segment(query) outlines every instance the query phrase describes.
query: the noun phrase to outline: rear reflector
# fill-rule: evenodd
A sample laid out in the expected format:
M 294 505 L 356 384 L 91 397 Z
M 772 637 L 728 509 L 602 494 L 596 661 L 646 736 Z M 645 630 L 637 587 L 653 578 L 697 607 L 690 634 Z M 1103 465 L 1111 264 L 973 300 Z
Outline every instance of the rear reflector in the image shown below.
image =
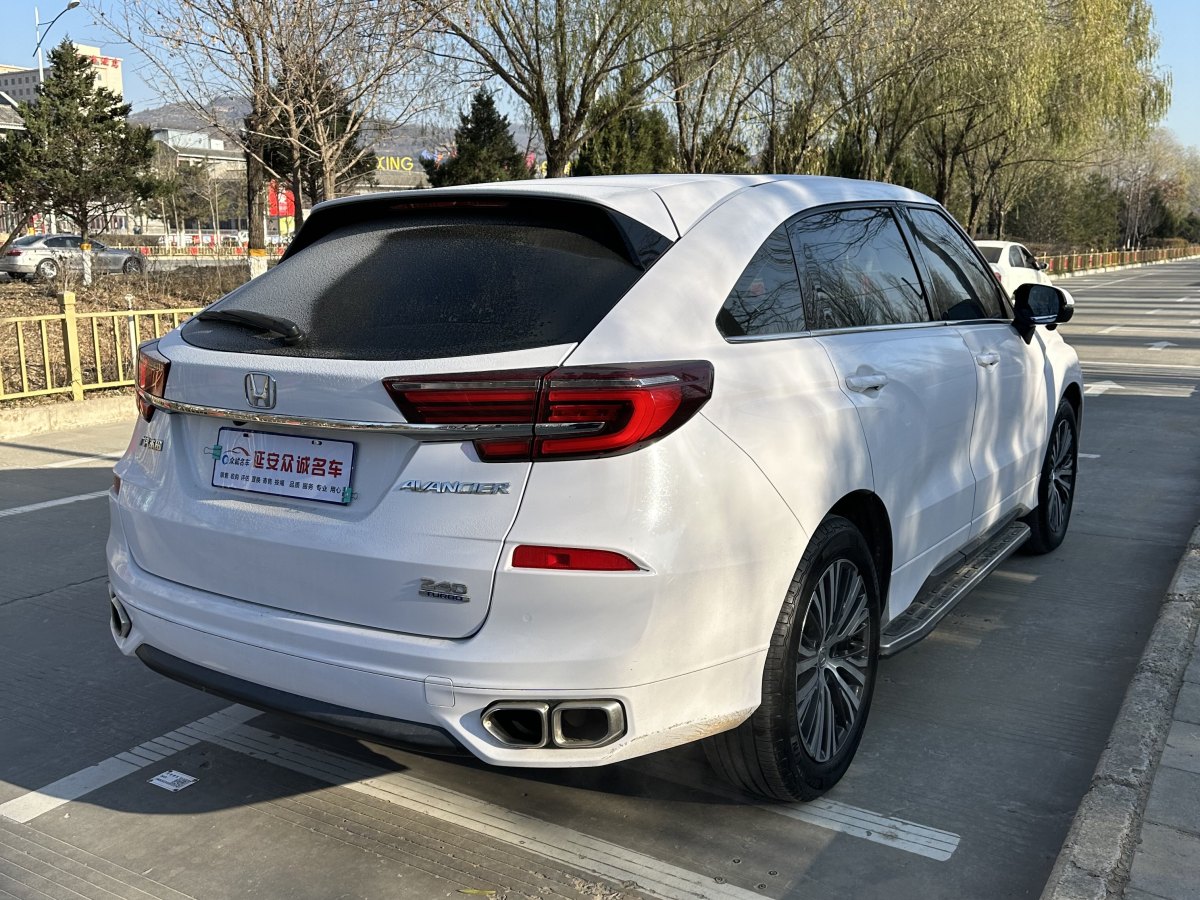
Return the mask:
M 680 427 L 706 403 L 712 393 L 713 367 L 708 361 L 683 361 L 442 375 L 388 378 L 383 384 L 408 422 L 418 424 L 468 426 L 510 426 L 502 437 L 476 439 L 474 445 L 482 461 L 577 459 L 624 454 L 655 442 Z
M 156 408 L 144 397 L 142 393 L 159 398 L 163 397 L 171 362 L 157 351 L 157 341 L 151 341 L 140 346 L 138 350 L 137 381 L 138 390 L 137 401 L 138 410 L 144 420 L 149 422 Z
M 640 567 L 626 556 L 612 551 L 584 549 L 522 545 L 514 550 L 512 564 L 515 568 L 593 571 L 639 571 Z

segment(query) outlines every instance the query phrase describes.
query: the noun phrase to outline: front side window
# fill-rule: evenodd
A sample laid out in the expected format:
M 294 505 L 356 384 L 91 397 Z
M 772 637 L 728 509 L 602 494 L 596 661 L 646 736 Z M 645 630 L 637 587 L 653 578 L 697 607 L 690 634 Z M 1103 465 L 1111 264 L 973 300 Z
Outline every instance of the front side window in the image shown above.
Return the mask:
M 725 337 L 762 336 L 796 333 L 806 330 L 804 310 L 795 261 L 785 228 L 781 226 L 760 247 L 726 299 L 717 319 L 718 328 Z
M 1023 259 L 1019 247 L 1014 246 L 1009 249 L 1009 264 L 1013 267 L 1025 267 L 1025 263 Z
M 806 271 L 812 296 L 809 313 L 810 326 L 816 330 L 928 322 L 929 316 L 915 267 L 895 218 L 888 208 L 874 209 L 834 209 L 806 216 L 791 224 L 789 231 L 797 261 Z
M 916 208 L 909 211 L 918 247 L 931 276 L 931 298 L 936 318 L 947 321 L 1006 318 L 995 278 L 977 257 L 971 246 L 947 217 L 937 210 Z

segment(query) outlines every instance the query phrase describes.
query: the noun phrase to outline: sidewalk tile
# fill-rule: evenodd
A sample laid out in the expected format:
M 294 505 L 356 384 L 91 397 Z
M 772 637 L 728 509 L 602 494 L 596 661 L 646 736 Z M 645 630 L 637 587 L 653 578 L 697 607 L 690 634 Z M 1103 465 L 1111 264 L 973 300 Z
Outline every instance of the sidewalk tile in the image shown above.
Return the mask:
M 1194 683 L 1200 684 L 1200 651 L 1193 651 L 1193 658 L 1185 672 L 1184 681 Z
M 1200 900 L 1200 879 L 1196 876 L 1200 868 L 1200 837 L 1183 834 L 1175 830 L 1145 822 L 1141 832 L 1141 842 L 1134 856 L 1128 890 L 1124 893 L 1128 899 L 1136 891 L 1145 891 L 1167 900 Z
M 1166 745 L 1161 758 L 1160 765 L 1200 774 L 1200 725 L 1179 721 L 1174 721 L 1167 736 Z
M 1174 712 L 1175 721 L 1182 721 L 1200 725 L 1200 684 L 1185 682 L 1181 687 Z
M 1200 835 L 1200 775 L 1160 765 L 1155 776 L 1145 811 L 1145 822 L 1169 826 Z M 1193 876 L 1200 871 L 1200 856 L 1197 856 L 1193 870 Z M 1200 890 L 1200 878 L 1196 878 L 1197 889 Z

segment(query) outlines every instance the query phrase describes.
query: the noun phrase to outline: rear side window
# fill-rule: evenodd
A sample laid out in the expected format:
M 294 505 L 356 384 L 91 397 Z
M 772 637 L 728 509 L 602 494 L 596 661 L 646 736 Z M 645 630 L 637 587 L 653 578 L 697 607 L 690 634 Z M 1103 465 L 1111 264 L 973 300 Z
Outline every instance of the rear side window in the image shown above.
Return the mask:
M 420 359 L 484 354 L 579 342 L 591 331 L 642 275 L 647 263 L 638 255 L 620 216 L 591 205 L 556 201 L 512 202 L 503 199 L 477 204 L 431 199 L 430 203 L 388 207 L 382 214 L 364 215 L 354 203 L 328 212 L 340 215 L 334 228 L 312 240 L 273 269 L 227 296 L 217 308 L 246 310 L 289 319 L 307 332 L 303 344 L 291 347 L 246 328 L 194 318 L 180 332 L 187 342 L 209 349 L 324 358 L 371 359 Z
M 717 325 L 722 334 L 727 337 L 779 335 L 804 331 L 806 327 L 802 297 L 793 252 L 785 229 L 781 226 L 758 250 L 728 296 L 717 318 Z
M 978 259 L 969 243 L 942 213 L 930 209 L 909 209 L 917 243 L 931 278 L 931 297 L 936 317 L 947 321 L 1006 318 L 995 278 Z
M 985 259 L 992 264 L 999 264 L 1002 252 L 1002 248 L 993 246 L 982 246 L 978 248 Z
M 929 317 L 914 264 L 897 223 L 889 208 L 874 209 L 834 209 L 802 217 L 788 228 L 798 263 L 805 269 L 812 296 L 808 319 L 813 330 L 900 324 L 928 321 Z

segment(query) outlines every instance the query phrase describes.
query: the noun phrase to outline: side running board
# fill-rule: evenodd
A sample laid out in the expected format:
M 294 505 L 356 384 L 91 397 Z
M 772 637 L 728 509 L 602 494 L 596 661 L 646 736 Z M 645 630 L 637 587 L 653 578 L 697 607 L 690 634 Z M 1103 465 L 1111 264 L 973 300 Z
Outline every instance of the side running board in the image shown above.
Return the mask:
M 927 582 L 909 608 L 887 625 L 881 636 L 880 655 L 884 657 L 891 656 L 912 645 L 928 635 L 942 618 L 968 593 L 1027 540 L 1030 535 L 1030 528 L 1022 522 L 1013 522 L 976 549 L 957 566 Z

